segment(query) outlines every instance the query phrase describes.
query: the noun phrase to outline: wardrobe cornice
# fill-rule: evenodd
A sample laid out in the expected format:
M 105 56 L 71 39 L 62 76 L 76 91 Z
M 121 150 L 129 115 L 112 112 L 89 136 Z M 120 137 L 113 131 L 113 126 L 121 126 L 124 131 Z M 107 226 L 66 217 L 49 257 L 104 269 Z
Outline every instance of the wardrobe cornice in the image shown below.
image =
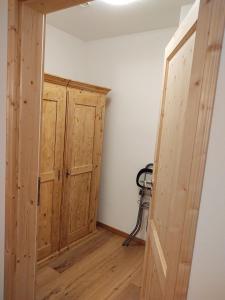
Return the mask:
M 82 90 L 93 92 L 106 95 L 111 91 L 111 89 L 103 87 L 85 83 L 77 81 L 75 81 L 67 79 L 57 76 L 46 73 L 44 75 L 44 81 L 47 82 L 64 86 L 68 87 L 75 88 Z

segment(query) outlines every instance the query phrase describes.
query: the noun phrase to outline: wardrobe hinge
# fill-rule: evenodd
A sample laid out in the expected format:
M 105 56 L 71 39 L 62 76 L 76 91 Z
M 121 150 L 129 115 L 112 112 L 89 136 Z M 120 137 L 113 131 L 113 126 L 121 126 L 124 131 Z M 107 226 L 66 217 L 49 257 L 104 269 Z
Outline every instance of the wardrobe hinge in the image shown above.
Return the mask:
M 58 170 L 58 182 L 61 178 L 61 170 Z
M 41 179 L 42 178 L 38 177 L 38 193 L 37 206 L 40 206 L 40 189 L 41 183 Z

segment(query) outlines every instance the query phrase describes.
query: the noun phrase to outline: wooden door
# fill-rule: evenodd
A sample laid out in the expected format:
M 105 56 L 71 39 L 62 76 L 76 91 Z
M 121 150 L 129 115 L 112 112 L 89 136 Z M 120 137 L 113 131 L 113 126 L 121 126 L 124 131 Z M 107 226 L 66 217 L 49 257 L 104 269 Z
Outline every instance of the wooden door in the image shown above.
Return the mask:
M 191 11 L 174 36 L 166 49 L 164 79 L 161 116 L 155 161 L 153 200 L 150 215 L 144 269 L 144 276 L 142 292 L 142 299 L 159 300 L 186 299 L 188 287 L 197 220 L 207 149 L 207 143 L 214 99 L 225 18 L 225 0 L 206 1 L 197 1 Z
M 44 83 L 44 87 L 42 105 L 41 143 L 40 152 L 40 201 L 38 211 L 38 260 L 42 259 L 57 251 L 59 249 L 60 207 L 61 203 L 62 181 L 63 162 L 64 142 L 65 122 L 66 100 L 66 87 L 49 83 Z
M 96 227 L 96 215 L 100 173 L 101 151 L 102 146 L 105 103 L 105 97 L 99 94 L 77 89 L 68 88 L 67 109 L 66 133 L 65 156 L 65 167 L 63 203 L 61 212 L 62 216 L 61 233 L 61 247 L 64 247 L 76 240 L 93 231 Z

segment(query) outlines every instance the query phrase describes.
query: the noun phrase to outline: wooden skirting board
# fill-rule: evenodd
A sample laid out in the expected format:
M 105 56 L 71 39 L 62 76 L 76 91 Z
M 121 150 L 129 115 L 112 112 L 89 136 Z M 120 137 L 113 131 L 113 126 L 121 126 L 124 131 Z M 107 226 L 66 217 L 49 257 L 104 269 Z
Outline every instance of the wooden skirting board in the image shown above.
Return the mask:
M 96 225 L 105 229 L 109 231 L 125 238 L 128 238 L 129 234 L 120 230 L 105 224 L 100 222 L 97 222 Z M 132 240 L 136 243 L 141 245 L 145 245 L 145 240 L 144 240 L 136 237 Z

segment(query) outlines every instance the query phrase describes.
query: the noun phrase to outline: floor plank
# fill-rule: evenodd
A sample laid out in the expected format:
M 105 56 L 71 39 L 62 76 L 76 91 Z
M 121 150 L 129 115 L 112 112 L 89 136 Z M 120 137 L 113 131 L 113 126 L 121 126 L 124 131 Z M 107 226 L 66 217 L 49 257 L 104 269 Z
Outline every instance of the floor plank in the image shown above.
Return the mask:
M 38 270 L 37 277 L 37 300 L 73 300 L 77 299 L 86 300 L 102 300 L 106 299 L 115 300 L 135 300 L 139 299 L 140 288 L 144 250 L 144 246 L 134 244 L 129 247 L 122 247 L 123 238 L 112 233 L 104 229 L 99 229 L 97 234 L 76 245 L 74 248 L 67 251 L 51 261 L 46 265 Z
M 44 286 L 48 284 L 49 282 L 54 281 L 61 275 L 58 272 L 51 268 L 47 266 L 48 267 L 42 268 L 44 269 L 39 270 L 37 278 L 37 289 L 39 289 Z
M 140 296 L 140 287 L 137 286 L 131 283 L 125 288 L 126 289 L 121 290 L 119 294 L 115 297 L 110 299 L 121 300 L 139 300 Z

